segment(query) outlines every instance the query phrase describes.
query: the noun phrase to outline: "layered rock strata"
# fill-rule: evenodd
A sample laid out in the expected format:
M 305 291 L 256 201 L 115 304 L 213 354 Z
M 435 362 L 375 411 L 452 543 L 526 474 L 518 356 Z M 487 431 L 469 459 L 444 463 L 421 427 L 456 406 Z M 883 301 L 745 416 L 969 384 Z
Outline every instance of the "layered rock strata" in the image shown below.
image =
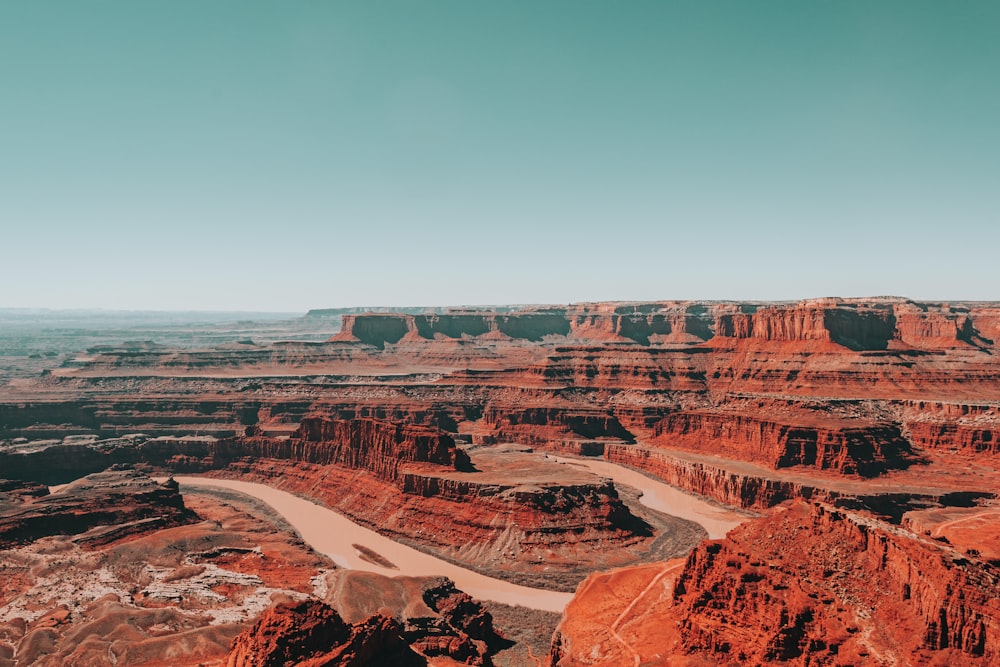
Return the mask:
M 649 566 L 596 575 L 581 586 L 554 641 L 553 665 L 607 665 L 654 660 L 682 665 L 802 664 L 819 665 L 849 664 L 990 665 L 1000 658 L 1000 603 L 995 594 L 1000 581 L 996 570 L 939 542 L 923 539 L 894 526 L 827 506 L 799 504 L 733 530 L 725 540 L 704 542 L 680 565 Z M 598 598 L 610 578 L 620 582 L 616 589 L 635 592 L 618 598 Z M 587 630 L 588 613 L 594 628 Z
M 5 483 L 9 490 L 0 494 L 0 549 L 28 543 L 48 535 L 74 535 L 86 532 L 97 526 L 111 526 L 100 539 L 108 541 L 155 528 L 165 528 L 192 522 L 197 517 L 186 508 L 175 483 L 158 484 L 138 471 L 125 469 L 92 474 L 54 493 L 42 492 L 33 484 L 26 496 L 24 485 Z

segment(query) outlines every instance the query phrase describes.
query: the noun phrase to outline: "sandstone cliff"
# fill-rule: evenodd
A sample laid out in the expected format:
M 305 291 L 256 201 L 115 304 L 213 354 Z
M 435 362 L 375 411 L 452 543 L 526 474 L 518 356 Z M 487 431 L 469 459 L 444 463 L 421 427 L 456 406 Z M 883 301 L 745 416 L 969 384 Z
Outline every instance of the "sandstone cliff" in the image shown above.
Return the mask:
M 890 469 L 906 467 L 916 460 L 908 443 L 894 424 L 868 424 L 860 420 L 842 420 L 804 416 L 779 420 L 732 411 L 685 411 L 667 415 L 653 427 L 656 441 L 670 447 L 720 455 L 726 458 L 756 462 L 774 469 L 798 466 L 834 470 L 842 474 L 874 477 Z
M 942 544 L 920 538 L 887 524 L 823 505 L 798 505 L 733 529 L 725 540 L 705 542 L 680 565 L 638 568 L 597 575 L 582 584 L 554 641 L 554 665 L 609 665 L 660 660 L 671 664 L 768 665 L 910 664 L 992 665 L 1000 658 L 1000 601 L 994 596 L 1000 581 L 995 570 Z M 608 595 L 605 580 L 611 578 L 619 582 L 614 589 L 633 593 L 600 601 L 594 595 Z

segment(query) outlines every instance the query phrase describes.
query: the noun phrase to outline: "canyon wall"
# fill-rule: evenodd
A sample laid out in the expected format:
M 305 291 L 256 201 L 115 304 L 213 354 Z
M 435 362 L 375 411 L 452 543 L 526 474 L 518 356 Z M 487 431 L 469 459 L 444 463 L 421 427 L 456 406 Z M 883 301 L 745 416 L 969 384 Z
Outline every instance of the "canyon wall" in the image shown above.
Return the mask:
M 704 542 L 683 561 L 596 574 L 581 584 L 553 641 L 553 666 L 666 663 L 680 665 L 829 665 L 860 664 L 964 665 L 984 667 L 1000 661 L 1000 600 L 994 595 L 1000 582 L 996 570 L 940 542 L 923 539 L 891 525 L 826 505 L 797 503 L 784 510 L 739 526 L 723 540 Z
M 934 652 L 946 652 L 950 664 L 992 664 L 1000 659 L 1000 602 L 994 594 L 1000 581 L 996 572 L 944 546 L 919 539 L 893 526 L 825 506 L 798 506 L 765 522 L 754 522 L 734 530 L 724 542 L 705 543 L 691 554 L 674 588 L 674 603 L 684 652 L 714 655 L 735 662 L 778 662 L 811 656 L 812 663 L 827 664 L 855 658 L 880 662 L 930 662 Z M 748 631 L 758 636 L 757 642 L 748 642 Z M 883 625 L 878 619 L 893 618 L 892 625 Z
M 717 501 L 730 506 L 753 510 L 767 509 L 794 498 L 831 500 L 838 495 L 820 487 L 797 481 L 768 477 L 765 471 L 746 470 L 741 472 L 729 470 L 708 460 L 691 457 L 656 448 L 624 445 L 608 445 L 605 449 L 605 459 L 611 462 L 641 470 L 674 486 Z
M 828 418 L 821 421 L 817 418 L 780 421 L 738 412 L 683 411 L 667 415 L 654 425 L 654 440 L 669 447 L 719 455 L 726 458 L 756 462 L 773 469 L 802 466 L 833 470 L 845 475 L 876 476 L 890 469 L 906 467 L 915 460 L 910 445 L 894 424 L 867 424 L 862 420 L 842 421 Z
M 901 299 L 840 299 L 830 298 L 783 304 L 716 302 L 668 302 L 625 304 L 580 304 L 557 308 L 530 308 L 504 313 L 484 311 L 417 314 L 401 313 L 368 313 L 343 315 L 342 331 L 333 340 L 362 342 L 379 348 L 408 339 L 469 338 L 491 335 L 534 341 L 553 336 L 604 341 L 631 341 L 645 345 L 658 343 L 695 344 L 715 338 L 781 342 L 826 342 L 854 350 L 883 350 L 895 343 L 922 349 L 963 346 L 987 348 L 996 346 L 1000 319 L 997 308 L 991 304 L 967 304 L 920 303 Z

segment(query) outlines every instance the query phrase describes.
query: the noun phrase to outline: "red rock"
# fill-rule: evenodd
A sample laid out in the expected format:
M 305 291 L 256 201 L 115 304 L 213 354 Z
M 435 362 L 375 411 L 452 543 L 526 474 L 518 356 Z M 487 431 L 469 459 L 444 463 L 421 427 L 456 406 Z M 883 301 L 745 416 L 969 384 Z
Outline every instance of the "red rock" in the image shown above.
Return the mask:
M 774 469 L 796 466 L 807 466 L 869 477 L 877 476 L 892 468 L 908 467 L 915 459 L 908 443 L 894 424 L 870 424 L 858 419 L 848 420 L 806 415 L 774 419 L 732 411 L 688 411 L 669 414 L 654 425 L 654 436 L 658 442 L 673 448 L 719 455 L 730 459 L 752 461 Z
M 156 528 L 176 526 L 196 520 L 194 513 L 187 510 L 175 484 L 157 484 L 145 475 L 133 470 L 114 470 L 87 476 L 53 494 L 42 495 L 18 496 L 21 502 L 0 503 L 0 547 L 29 543 L 41 537 L 53 535 L 73 535 L 85 532 L 99 526 L 108 526 L 103 535 L 93 537 L 90 542 L 96 544 L 113 540 L 131 534 L 140 534 Z
M 408 647 L 402 637 L 400 624 L 392 619 L 377 615 L 353 626 L 345 623 L 331 607 L 315 600 L 279 604 L 266 612 L 253 627 L 236 638 L 227 663 L 228 667 L 284 667 L 287 663 L 308 667 L 359 667 L 369 665 L 424 665 L 427 661 Z
M 403 637 L 416 651 L 429 658 L 445 657 L 465 664 L 490 665 L 495 652 L 509 645 L 494 629 L 492 616 L 480 603 L 461 591 L 449 579 L 428 577 L 387 577 L 371 573 L 355 571 L 337 571 L 326 576 L 328 593 L 325 599 L 348 622 L 358 623 L 377 614 L 393 618 L 401 624 Z
M 636 584 L 617 584 L 613 590 L 639 589 L 643 581 L 651 582 L 651 566 L 595 576 L 581 585 L 554 642 L 555 665 L 614 664 L 638 654 L 639 660 L 681 664 L 790 664 L 832 665 L 844 663 L 990 665 L 1000 660 L 1000 575 L 992 568 L 941 543 L 917 537 L 888 524 L 826 506 L 799 504 L 732 530 L 725 540 L 703 542 L 688 558 L 671 585 L 657 586 L 655 594 L 610 596 L 608 577 Z M 613 629 L 625 642 L 609 642 L 608 631 Z M 610 655 L 612 662 L 591 660 L 591 655 Z M 599 629 L 587 630 L 588 617 Z
M 763 512 L 796 497 L 836 504 L 848 524 L 866 526 L 893 545 L 886 566 L 904 562 L 934 583 L 920 595 L 942 597 L 946 624 L 895 599 L 902 582 L 874 573 L 851 530 L 841 534 L 833 523 L 781 523 L 795 512 L 765 517 L 759 524 L 825 563 L 824 548 L 844 559 L 846 573 L 894 592 L 883 625 L 904 627 L 916 644 L 862 625 L 856 634 L 821 601 L 838 593 L 805 565 L 775 554 L 776 571 L 756 582 L 756 553 L 771 543 L 765 528 L 726 541 L 726 561 L 751 557 L 736 575 L 698 550 L 704 578 L 689 577 L 709 604 L 733 609 L 739 624 L 727 624 L 683 596 L 646 596 L 642 602 L 692 624 L 683 636 L 664 624 L 657 626 L 694 663 L 744 651 L 755 660 L 824 660 L 837 641 L 846 661 L 876 660 L 876 651 L 894 651 L 900 662 L 975 660 L 976 615 L 989 619 L 990 604 L 977 602 L 976 577 L 996 559 L 995 496 L 1000 485 L 1000 308 L 997 304 L 912 302 L 902 298 L 829 299 L 787 303 L 683 302 L 593 303 L 496 311 L 465 309 L 419 314 L 349 314 L 333 342 L 236 345 L 194 351 L 135 344 L 101 348 L 42 377 L 26 377 L 0 387 L 0 471 L 25 482 L 56 483 L 118 463 L 254 479 L 311 496 L 387 533 L 498 574 L 521 576 L 532 570 L 612 567 L 636 560 L 648 540 L 614 488 L 599 482 L 550 477 L 526 454 L 514 456 L 507 442 L 553 452 L 600 455 L 722 502 Z M 179 438 L 50 444 L 47 450 L 11 440 L 93 433 L 105 438 L 138 432 Z M 656 631 L 644 628 L 638 603 L 617 632 L 656 660 Z M 969 562 L 941 568 L 919 555 L 930 545 Z M 868 614 L 870 605 L 860 592 L 837 603 L 849 613 Z M 464 646 L 451 636 L 427 640 L 441 652 L 457 656 Z M 984 655 L 993 650 L 992 631 L 984 620 Z M 27 645 L 44 647 L 47 635 L 41 627 Z M 507 468 L 487 466 L 489 456 L 508 457 Z M 840 537 L 836 545 L 813 535 L 824 530 Z M 722 596 L 737 589 L 747 592 L 743 603 Z M 227 564 L 253 570 L 250 563 L 235 558 Z M 871 630 L 864 646 L 850 637 Z M 614 575 L 626 589 L 628 574 Z

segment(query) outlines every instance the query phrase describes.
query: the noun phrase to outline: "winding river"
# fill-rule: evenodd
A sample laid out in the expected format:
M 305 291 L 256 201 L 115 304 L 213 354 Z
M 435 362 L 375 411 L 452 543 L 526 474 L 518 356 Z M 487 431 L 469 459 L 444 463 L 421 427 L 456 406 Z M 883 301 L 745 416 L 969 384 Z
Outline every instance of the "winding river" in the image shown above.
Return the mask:
M 653 479 L 637 471 L 600 459 L 583 459 L 554 456 L 550 454 L 546 458 L 564 464 L 582 467 L 599 476 L 610 478 L 617 484 L 627 485 L 638 489 L 642 494 L 639 499 L 640 503 L 654 510 L 698 523 L 707 531 L 709 539 L 719 539 L 724 537 L 728 531 L 747 520 L 750 517 L 709 502 L 662 482 Z
M 458 588 L 478 599 L 561 613 L 573 594 L 525 587 L 471 571 L 399 543 L 355 523 L 337 512 L 294 495 L 262 484 L 232 480 L 182 476 L 174 479 L 185 488 L 225 488 L 257 498 L 270 506 L 298 531 L 304 541 L 317 551 L 330 557 L 339 567 L 373 572 L 388 576 L 445 576 L 453 580 Z M 395 564 L 399 569 L 386 568 L 364 559 L 355 548 L 355 544 L 368 548 Z
M 180 476 L 175 480 L 188 489 L 222 488 L 242 493 L 265 502 L 298 531 L 304 541 L 317 551 L 326 555 L 340 567 L 373 572 L 388 576 L 445 576 L 453 580 L 457 587 L 478 599 L 561 613 L 573 594 L 532 588 L 489 577 L 453 564 L 394 541 L 372 530 L 359 525 L 337 512 L 292 494 L 262 484 L 234 480 Z M 638 489 L 643 493 L 639 501 L 652 509 L 696 522 L 704 527 L 712 539 L 723 537 L 728 530 L 744 521 L 746 517 L 702 500 L 631 470 L 606 461 L 557 457 L 549 455 L 550 459 L 561 464 L 580 466 L 595 474 Z M 355 545 L 371 550 L 388 560 L 400 569 L 386 568 L 363 557 Z

